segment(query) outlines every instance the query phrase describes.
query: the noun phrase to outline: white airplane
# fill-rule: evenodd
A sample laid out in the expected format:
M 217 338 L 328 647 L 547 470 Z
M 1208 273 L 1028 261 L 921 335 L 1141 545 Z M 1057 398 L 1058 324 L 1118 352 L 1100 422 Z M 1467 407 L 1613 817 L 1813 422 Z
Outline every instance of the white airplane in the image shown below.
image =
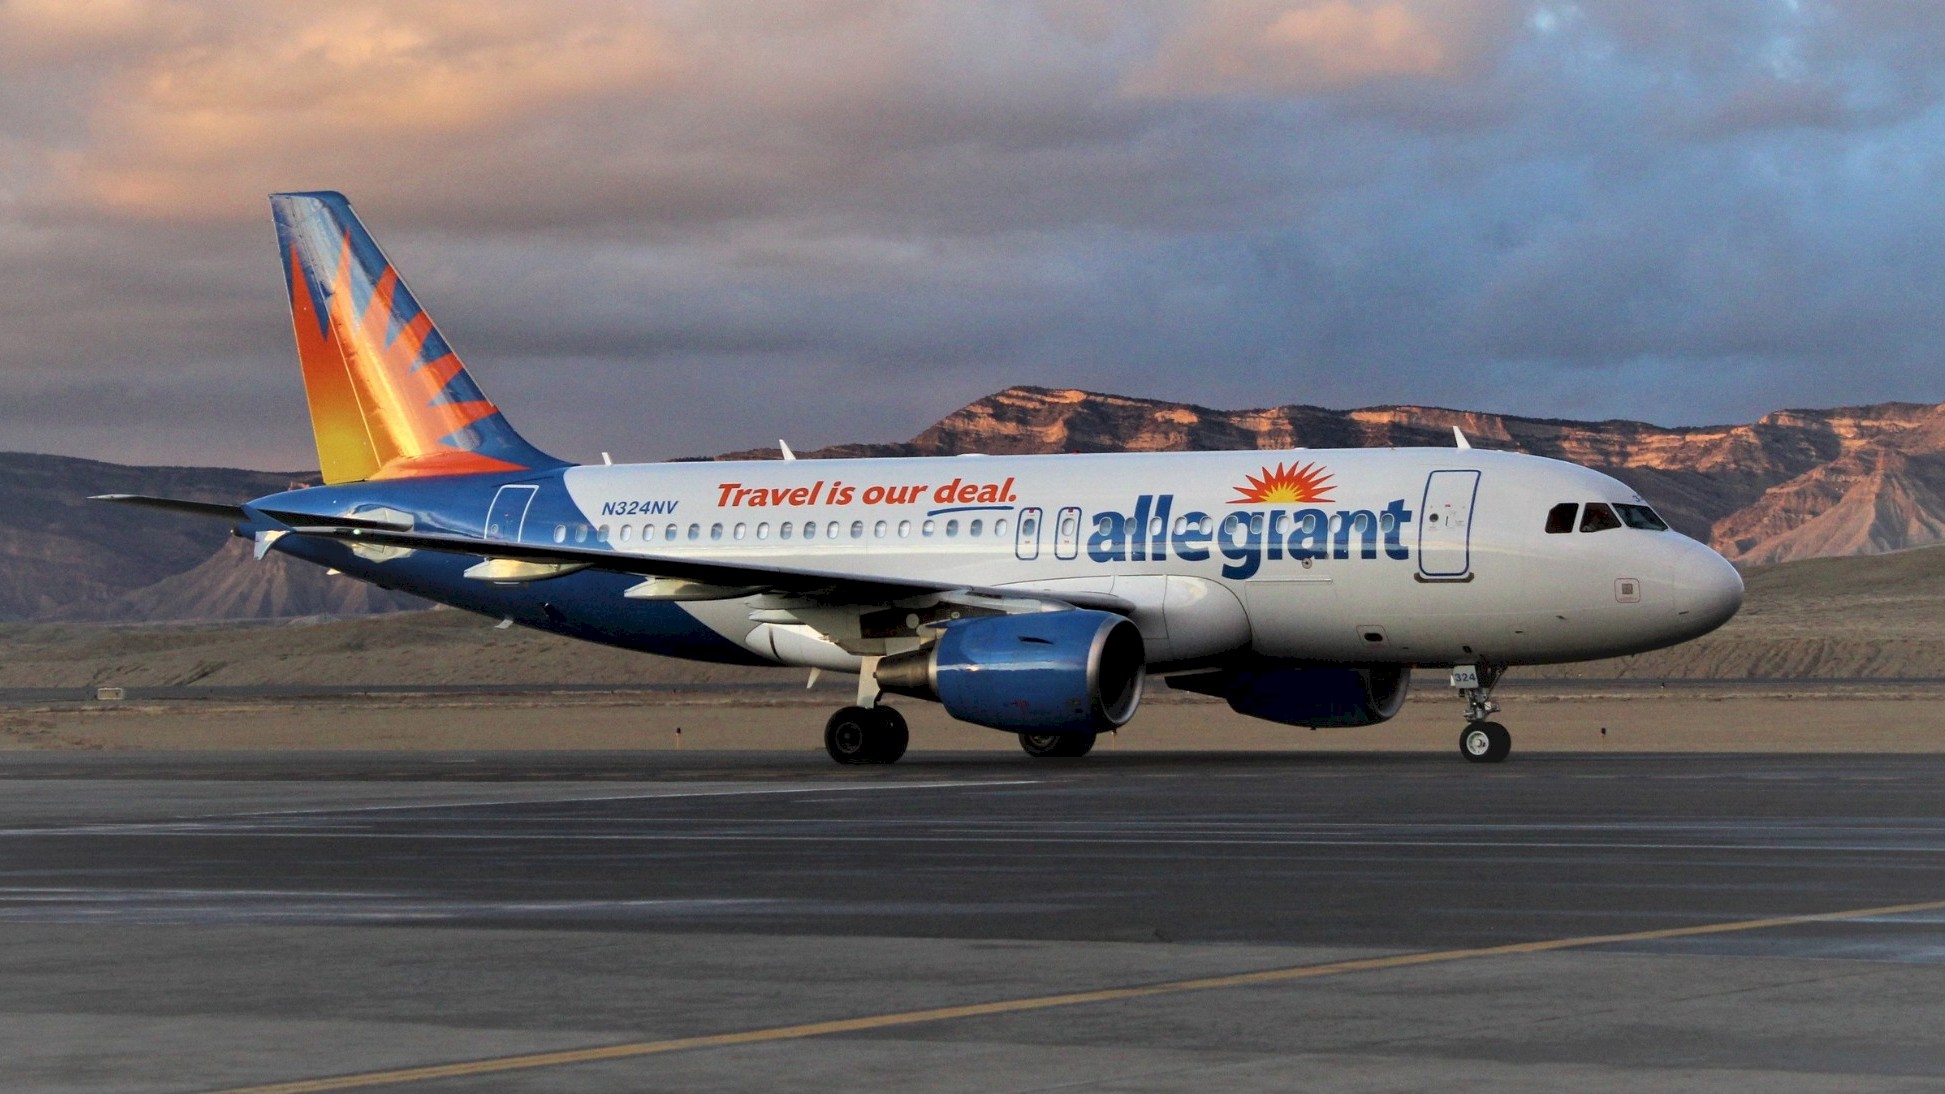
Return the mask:
M 856 700 L 828 719 L 825 747 L 839 763 L 892 763 L 906 751 L 908 730 L 886 694 L 938 701 L 954 718 L 1014 733 L 1034 757 L 1077 757 L 1137 713 L 1147 675 L 1218 697 L 1243 714 L 1296 726 L 1361 726 L 1387 721 L 1402 707 L 1413 666 L 1447 666 L 1466 710 L 1459 750 L 1468 761 L 1499 762 L 1511 747 L 1491 692 L 1507 667 L 1612 657 L 1673 645 L 1716 629 L 1738 611 L 1744 587 L 1736 570 L 1707 546 L 1672 531 L 1630 487 L 1582 466 L 1521 454 L 1457 448 L 1069 455 L 798 461 L 782 461 L 573 466 L 524 442 L 478 388 L 339 193 L 274 194 L 272 202 L 324 484 L 229 506 L 116 494 L 109 499 L 224 518 L 256 545 L 494 618 L 610 645 L 699 660 L 791 665 L 858 676 Z

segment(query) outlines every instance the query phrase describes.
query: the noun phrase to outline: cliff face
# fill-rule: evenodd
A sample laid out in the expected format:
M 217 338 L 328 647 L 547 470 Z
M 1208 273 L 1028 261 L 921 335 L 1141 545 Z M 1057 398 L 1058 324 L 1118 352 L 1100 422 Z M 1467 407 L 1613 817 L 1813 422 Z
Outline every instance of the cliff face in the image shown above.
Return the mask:
M 902 444 L 840 446 L 805 454 L 810 457 L 1035 453 L 1073 451 L 1163 451 L 1451 445 L 1451 427 L 1461 427 L 1475 446 L 1516 450 L 1591 466 L 1626 482 L 1655 504 L 1678 529 L 1710 543 L 1732 560 L 1760 564 L 1831 555 L 1870 554 L 1945 542 L 1945 407 L 1899 403 L 1828 410 L 1783 410 L 1744 425 L 1668 428 L 1627 421 L 1585 423 L 1407 406 L 1342 411 L 1301 405 L 1230 411 L 1072 390 L 1016 387 L 979 400 Z

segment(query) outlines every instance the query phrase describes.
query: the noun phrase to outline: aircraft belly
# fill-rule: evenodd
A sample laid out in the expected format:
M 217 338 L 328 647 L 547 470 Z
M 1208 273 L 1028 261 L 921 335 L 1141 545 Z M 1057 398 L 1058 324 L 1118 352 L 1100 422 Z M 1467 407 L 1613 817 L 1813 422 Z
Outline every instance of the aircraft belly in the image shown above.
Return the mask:
M 1254 579 L 1244 584 L 1254 651 L 1265 656 L 1311 659 L 1338 659 L 1358 653 L 1350 622 L 1341 615 L 1338 589 L 1332 575 L 1319 575 Z

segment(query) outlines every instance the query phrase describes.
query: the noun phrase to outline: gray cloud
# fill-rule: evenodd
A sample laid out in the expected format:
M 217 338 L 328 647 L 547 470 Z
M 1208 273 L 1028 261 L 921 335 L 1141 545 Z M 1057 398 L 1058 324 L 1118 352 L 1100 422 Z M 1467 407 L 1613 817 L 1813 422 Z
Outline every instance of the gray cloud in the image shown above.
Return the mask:
M 1945 230 L 1935 196 L 1945 151 L 1945 9 L 1931 3 L 1326 0 L 1008 5 L 591 3 L 544 14 L 521 5 L 183 4 L 134 0 L 100 10 L 16 2 L 0 15 L 0 448 L 287 467 L 312 459 L 263 194 L 277 189 L 344 188 L 487 388 L 538 443 L 574 457 L 660 458 L 771 443 L 903 438 L 967 400 L 1009 383 L 1081 386 L 1226 406 L 1427 402 L 1525 413 L 1690 422 L 1749 418 L 1779 406 L 1942 398 L 1935 363 L 1945 351 Z

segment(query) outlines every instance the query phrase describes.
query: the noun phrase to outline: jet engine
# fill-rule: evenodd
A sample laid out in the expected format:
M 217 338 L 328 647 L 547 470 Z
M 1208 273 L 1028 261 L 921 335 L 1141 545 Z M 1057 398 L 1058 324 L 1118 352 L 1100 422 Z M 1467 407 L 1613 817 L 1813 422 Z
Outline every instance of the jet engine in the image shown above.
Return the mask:
M 1170 687 L 1221 697 L 1238 713 L 1279 723 L 1315 727 L 1353 727 L 1382 723 L 1399 713 L 1409 688 L 1410 667 L 1405 665 L 1329 666 L 1265 664 L 1169 678 Z
M 978 617 L 945 623 L 938 641 L 928 648 L 887 657 L 877 665 L 875 680 L 886 691 L 939 701 L 954 718 L 1004 730 L 1097 733 L 1120 727 L 1134 715 L 1142 695 L 1146 656 L 1138 627 L 1125 617 L 1099 611 L 1068 610 L 1045 613 Z

